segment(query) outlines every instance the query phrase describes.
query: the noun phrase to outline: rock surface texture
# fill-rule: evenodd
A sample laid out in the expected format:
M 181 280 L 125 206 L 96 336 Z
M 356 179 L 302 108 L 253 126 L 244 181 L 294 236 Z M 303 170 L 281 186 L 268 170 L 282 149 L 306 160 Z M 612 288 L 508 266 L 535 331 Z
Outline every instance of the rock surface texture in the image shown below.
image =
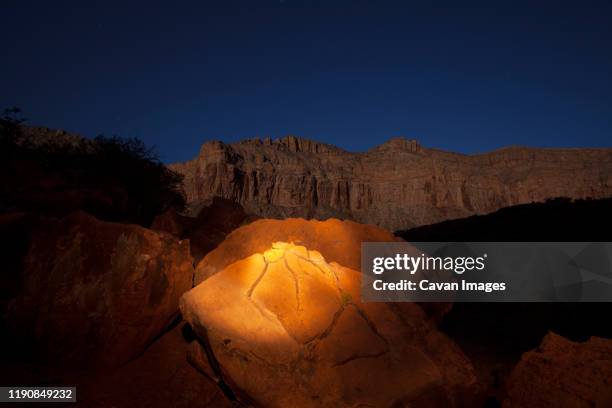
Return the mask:
M 393 231 L 471 215 L 488 213 L 503 207 L 524 203 L 537 202 L 556 197 L 583 198 L 602 198 L 612 196 L 612 149 L 550 149 L 510 147 L 479 155 L 467 155 L 424 148 L 416 141 L 396 138 L 363 153 L 352 153 L 333 146 L 289 136 L 276 141 L 255 139 L 231 144 L 208 142 L 203 145 L 198 156 L 191 161 L 173 164 L 170 168 L 185 175 L 185 191 L 188 201 L 194 204 L 218 196 L 238 202 L 250 213 L 269 218 L 298 217 L 324 219 L 332 217 L 351 219 L 363 223 L 374 224 Z
M 476 387 L 476 381 L 471 364 L 455 344 L 433 326 L 416 304 L 360 303 L 360 273 L 334 262 L 328 263 L 319 252 L 289 243 L 277 243 L 266 251 L 254 254 L 231 264 L 181 297 L 181 312 L 202 341 L 192 349 L 191 360 L 199 369 L 221 379 L 239 398 L 256 406 L 275 407 L 301 407 L 324 406 L 350 407 L 363 406 L 455 406 L 470 400 Z
M 521 407 L 612 407 L 612 340 L 594 337 L 583 343 L 573 342 L 550 332 L 544 339 L 538 349 L 525 353 L 511 374 L 507 385 L 508 395 L 503 404 L 504 408 Z
M 329 262 L 333 261 L 355 270 L 360 270 L 361 242 L 392 242 L 401 240 L 386 230 L 370 225 L 364 225 L 349 221 L 342 221 L 335 219 L 329 219 L 324 221 L 297 219 L 276 220 L 262 219 L 241 227 L 231 232 L 220 245 L 210 252 L 197 264 L 194 282 L 197 284 L 225 268 L 236 261 L 247 257 L 255 253 L 262 253 L 271 247 L 274 242 L 292 242 L 320 252 Z
M 178 298 L 192 286 L 193 270 L 188 241 L 181 241 L 168 234 L 155 232 L 135 225 L 103 222 L 81 211 L 62 219 L 42 219 L 35 223 L 24 259 L 19 287 L 15 289 L 17 296 L 7 303 L 7 324 L 22 347 L 31 347 L 27 355 L 54 366 L 84 368 L 95 367 L 117 367 L 141 353 L 168 325 L 178 315 Z

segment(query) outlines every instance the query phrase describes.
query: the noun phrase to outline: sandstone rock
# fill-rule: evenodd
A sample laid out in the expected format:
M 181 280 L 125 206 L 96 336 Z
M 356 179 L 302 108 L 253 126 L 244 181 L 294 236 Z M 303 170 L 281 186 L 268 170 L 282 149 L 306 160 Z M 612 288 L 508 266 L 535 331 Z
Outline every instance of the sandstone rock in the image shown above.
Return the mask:
M 168 209 L 168 210 L 156 216 L 151 225 L 151 229 L 153 230 L 166 232 L 180 238 L 186 238 L 190 229 L 193 227 L 193 221 L 188 217 L 183 216 L 177 213 L 175 209 Z
M 82 377 L 77 384 L 78 394 L 78 402 L 75 406 L 98 407 L 104 408 L 109 407 L 171 407 L 228 408 L 233 405 L 226 399 L 221 390 L 213 381 L 202 375 L 188 363 L 186 356 L 187 343 L 181 334 L 182 325 L 178 325 L 161 337 L 141 356 L 110 374 Z
M 181 312 L 214 358 L 210 367 L 206 352 L 199 346 L 192 350 L 191 361 L 203 371 L 218 376 L 238 395 L 257 406 L 274 407 L 353 406 L 453 406 L 470 401 L 477 385 L 471 364 L 452 341 L 436 330 L 417 305 L 406 302 L 400 309 L 384 303 L 363 303 L 359 301 L 360 273 L 334 262 L 328 263 L 321 253 L 302 246 L 277 242 L 271 248 L 233 263 L 181 297 Z
M 363 154 L 348 152 L 336 147 L 290 136 L 273 142 L 254 140 L 230 144 L 208 142 L 203 145 L 198 156 L 191 161 L 169 165 L 172 169 L 185 175 L 185 193 L 189 202 L 195 203 L 218 196 L 240 203 L 248 212 L 269 218 L 298 217 L 324 219 L 332 217 L 350 219 L 363 223 L 374 224 L 393 231 L 476 214 L 485 214 L 506 206 L 541 201 L 555 197 L 584 198 L 601 198 L 612 196 L 612 149 L 549 149 L 514 147 L 497 150 L 486 154 L 466 155 L 425 148 L 416 141 L 396 138 Z
M 230 200 L 217 197 L 214 197 L 210 202 L 206 202 L 200 207 L 190 209 L 200 224 L 213 227 L 226 234 L 228 234 L 243 223 L 252 221 L 258 218 L 246 213 L 240 205 Z
M 199 262 L 204 256 L 222 242 L 229 233 L 238 227 L 249 223 L 259 218 L 246 213 L 240 205 L 232 201 L 216 197 L 209 201 L 191 210 L 196 216 L 186 216 L 178 214 L 172 209 L 155 217 L 151 229 L 170 233 L 182 239 L 190 239 L 191 254 L 194 258 L 195 262 Z
M 167 234 L 159 233 L 134 225 L 104 222 L 79 211 L 61 220 L 43 219 L 34 227 L 30 243 L 23 264 L 19 294 L 8 303 L 7 318 L 11 333 L 27 348 L 27 356 L 41 362 L 61 363 L 61 367 L 117 367 L 140 353 L 177 315 L 179 297 L 191 287 L 193 274 L 192 262 L 187 241 L 182 242 Z
M 612 406 L 612 340 L 594 337 L 583 343 L 573 342 L 550 332 L 544 339 L 538 349 L 525 353 L 511 374 L 507 384 L 508 395 L 503 404 L 505 408 L 516 407 L 608 407 Z
M 261 253 L 271 247 L 273 242 L 292 242 L 320 252 L 329 261 L 337 262 L 355 270 L 360 270 L 361 242 L 385 242 L 402 241 L 389 232 L 371 225 L 364 225 L 349 221 L 342 221 L 335 219 L 331 219 L 324 221 L 297 219 L 276 220 L 262 219 L 239 228 L 230 233 L 220 245 L 204 257 L 197 265 L 194 283 L 197 284 L 236 261 L 247 257 L 254 253 Z

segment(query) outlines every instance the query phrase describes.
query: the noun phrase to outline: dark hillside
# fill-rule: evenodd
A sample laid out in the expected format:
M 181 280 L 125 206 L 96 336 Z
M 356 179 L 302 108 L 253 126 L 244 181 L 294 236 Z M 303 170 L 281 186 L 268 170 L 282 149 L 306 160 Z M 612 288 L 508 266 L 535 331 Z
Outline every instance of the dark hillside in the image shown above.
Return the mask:
M 557 198 L 541 203 L 533 203 L 503 208 L 493 213 L 446 221 L 397 232 L 395 234 L 408 241 L 454 242 L 469 241 L 499 242 L 528 241 L 555 242 L 610 241 L 612 237 L 612 198 L 585 200 L 573 200 L 566 198 Z
M 77 210 L 83 210 L 104 220 L 136 223 L 148 227 L 156 215 L 170 208 L 183 210 L 184 200 L 181 190 L 182 177 L 162 164 L 153 150 L 148 148 L 138 139 L 99 136 L 94 139 L 87 139 L 60 131 L 53 131 L 43 128 L 29 128 L 22 125 L 22 121 L 13 117 L 12 110 L 6 112 L 0 123 L 0 212 L 23 211 L 53 216 L 62 216 Z
M 545 335 L 551 331 L 576 341 L 584 341 L 593 336 L 612 338 L 612 329 L 606 317 L 612 313 L 612 303 L 456 303 L 443 320 L 441 326 L 444 331 L 453 338 L 472 359 L 482 378 L 488 379 L 491 395 L 501 399 L 505 377 L 524 352 L 537 348 Z M 612 241 L 612 198 L 593 200 L 574 200 L 560 198 L 545 202 L 507 207 L 490 214 L 447 221 L 395 233 L 409 242 L 439 242 L 486 241 L 494 242 L 563 241 Z

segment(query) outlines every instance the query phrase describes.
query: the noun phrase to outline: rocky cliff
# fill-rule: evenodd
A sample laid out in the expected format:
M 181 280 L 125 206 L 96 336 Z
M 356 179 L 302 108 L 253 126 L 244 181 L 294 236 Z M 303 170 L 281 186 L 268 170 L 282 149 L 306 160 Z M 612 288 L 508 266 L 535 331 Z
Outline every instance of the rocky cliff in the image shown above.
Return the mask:
M 272 218 L 299 217 L 324 219 L 331 217 L 346 218 L 395 230 L 478 214 L 488 213 L 507 206 L 544 200 L 555 197 L 586 198 L 600 198 L 612 196 L 612 149 L 553 149 L 510 147 L 484 154 L 466 155 L 422 147 L 417 141 L 395 138 L 366 152 L 357 153 L 345 151 L 334 146 L 290 136 L 275 141 L 254 139 L 231 144 L 208 142 L 202 146 L 198 156 L 191 161 L 169 165 L 172 169 L 185 175 L 185 191 L 188 202 L 194 204 L 218 196 L 238 202 L 249 212 Z

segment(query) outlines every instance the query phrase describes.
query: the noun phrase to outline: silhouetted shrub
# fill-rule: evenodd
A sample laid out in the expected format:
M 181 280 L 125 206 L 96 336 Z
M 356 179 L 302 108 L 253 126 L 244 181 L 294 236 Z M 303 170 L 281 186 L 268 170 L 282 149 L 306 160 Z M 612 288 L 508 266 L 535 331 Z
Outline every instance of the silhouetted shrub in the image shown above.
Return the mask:
M 171 208 L 182 211 L 186 202 L 182 194 L 182 176 L 163 165 L 154 150 L 146 147 L 139 139 L 99 136 L 92 140 L 56 131 L 24 127 L 23 120 L 15 117 L 19 109 L 9 109 L 0 120 L 0 168 L 0 210 L 22 210 L 39 212 L 51 215 L 62 215 L 75 210 L 85 210 L 102 219 L 132 222 L 148 226 L 155 215 Z
M 8 141 L 16 139 L 20 132 L 20 128 L 22 124 L 27 120 L 21 117 L 21 109 L 17 107 L 5 108 L 2 115 L 0 118 L 0 134 L 2 137 L 3 141 Z

